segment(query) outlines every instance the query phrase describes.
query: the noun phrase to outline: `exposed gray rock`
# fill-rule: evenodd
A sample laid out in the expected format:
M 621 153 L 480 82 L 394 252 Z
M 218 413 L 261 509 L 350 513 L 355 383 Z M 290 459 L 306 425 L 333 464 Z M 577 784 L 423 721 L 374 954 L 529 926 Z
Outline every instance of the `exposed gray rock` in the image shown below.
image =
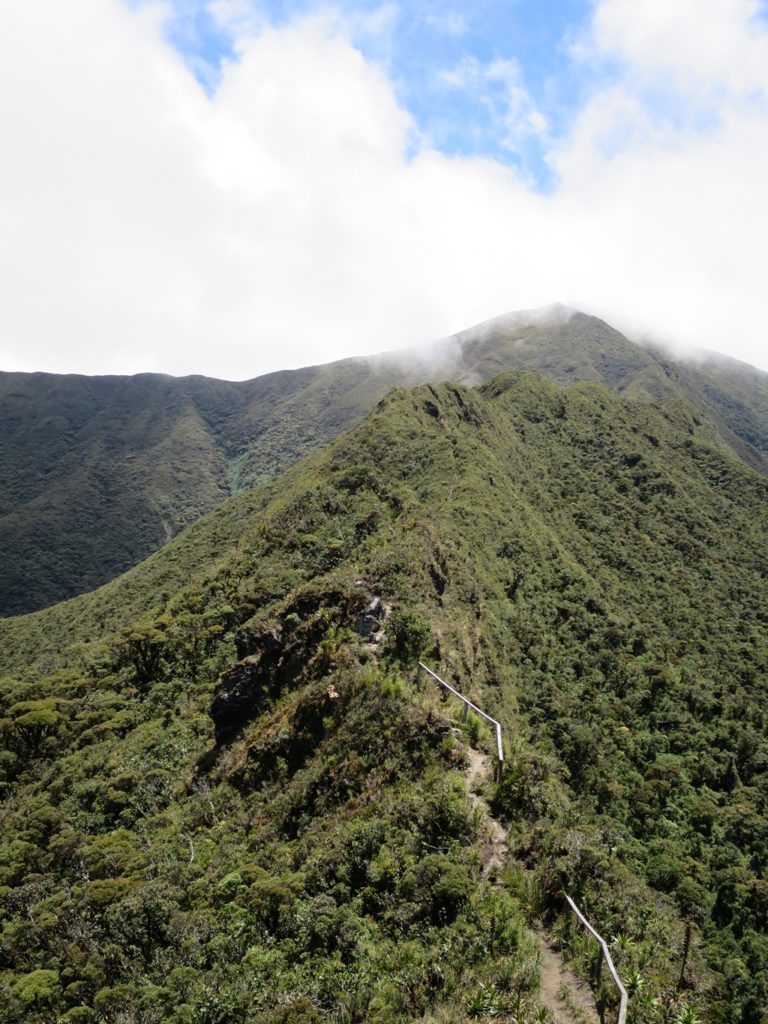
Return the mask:
M 286 658 L 284 628 L 280 623 L 258 629 L 248 628 L 239 631 L 236 637 L 236 645 L 239 661 L 219 677 L 210 715 L 214 722 L 216 743 L 220 744 L 229 740 L 242 728 L 243 724 L 260 713 L 265 700 L 274 691 L 282 686 L 286 677 L 295 667 L 290 657 Z
M 358 614 L 354 628 L 356 632 L 369 642 L 375 641 L 382 628 L 386 614 L 386 609 L 379 597 L 374 596 L 362 612 Z
M 247 627 L 238 631 L 235 637 L 236 650 L 238 659 L 241 660 L 255 654 L 261 654 L 269 652 L 275 652 L 281 650 L 283 645 L 283 627 L 280 623 L 272 626 L 256 630 Z

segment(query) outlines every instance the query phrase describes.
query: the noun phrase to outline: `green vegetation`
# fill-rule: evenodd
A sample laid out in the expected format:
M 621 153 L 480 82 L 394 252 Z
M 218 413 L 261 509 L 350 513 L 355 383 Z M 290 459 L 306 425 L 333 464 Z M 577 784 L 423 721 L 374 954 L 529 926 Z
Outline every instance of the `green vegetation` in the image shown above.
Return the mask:
M 180 379 L 148 374 L 127 378 L 0 373 L 0 549 L 5 553 L 0 570 L 0 615 L 19 615 L 90 590 L 132 567 L 231 494 L 273 477 L 352 427 L 393 386 L 448 379 L 475 383 L 506 370 L 532 370 L 562 385 L 581 380 L 600 382 L 638 402 L 686 398 L 722 444 L 761 472 L 768 472 L 768 376 L 724 357 L 695 364 L 675 364 L 664 353 L 638 347 L 601 321 L 579 313 L 569 317 L 562 311 L 549 317 L 503 317 L 464 333 L 436 348 L 369 360 L 353 359 L 236 383 L 193 377 Z
M 360 426 L 277 480 L 230 500 L 134 570 L 95 593 L 0 625 L 3 808 L 1 988 L 7 1020 L 232 1022 L 536 1020 L 537 958 L 523 923 L 544 914 L 585 974 L 594 969 L 595 948 L 562 907 L 566 889 L 607 936 L 630 992 L 633 1024 L 699 1019 L 710 1024 L 761 1024 L 768 1001 L 765 858 L 768 850 L 768 748 L 766 744 L 768 481 L 724 449 L 689 403 L 676 397 L 662 407 L 628 402 L 593 382 L 560 389 L 529 373 L 506 373 L 475 391 L 448 385 L 392 391 Z M 468 737 L 435 689 L 415 687 L 413 663 L 421 653 L 506 727 L 508 769 L 491 802 L 509 827 L 513 851 L 498 889 L 481 876 L 479 822 L 466 799 L 462 773 Z M 373 596 L 392 609 L 379 645 L 355 631 Z M 615 997 L 603 975 L 599 991 L 608 1008 Z

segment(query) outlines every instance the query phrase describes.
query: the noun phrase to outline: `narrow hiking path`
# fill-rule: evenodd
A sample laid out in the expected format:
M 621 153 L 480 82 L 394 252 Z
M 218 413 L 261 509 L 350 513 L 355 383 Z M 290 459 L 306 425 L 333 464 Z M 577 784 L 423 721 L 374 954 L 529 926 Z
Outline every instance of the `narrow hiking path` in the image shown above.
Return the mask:
M 548 1010 L 557 1024 L 601 1024 L 592 992 L 565 963 L 548 934 L 541 926 L 531 930 L 538 949 L 540 968 L 539 1002 Z M 509 850 L 507 831 L 499 821 L 492 816 L 487 802 L 479 791 L 492 773 L 491 757 L 469 745 L 466 749 L 468 760 L 466 775 L 469 802 L 484 815 L 487 829 L 487 838 L 481 850 L 482 876 L 497 885 L 493 880 L 505 863 Z
M 567 966 L 543 929 L 535 929 L 533 935 L 539 948 L 540 966 L 540 983 L 539 1000 L 553 1015 L 556 1021 L 560 1021 L 564 1024 L 588 1024 L 599 1024 L 600 1019 L 592 992 L 586 984 Z

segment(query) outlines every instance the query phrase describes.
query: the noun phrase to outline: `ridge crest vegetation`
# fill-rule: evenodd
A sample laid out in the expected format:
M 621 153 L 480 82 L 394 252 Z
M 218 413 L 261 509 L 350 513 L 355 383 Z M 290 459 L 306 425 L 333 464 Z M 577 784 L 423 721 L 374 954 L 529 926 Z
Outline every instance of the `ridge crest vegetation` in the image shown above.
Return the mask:
M 451 379 L 472 386 L 508 369 L 533 371 L 562 386 L 585 380 L 601 383 L 636 402 L 663 403 L 675 398 L 689 402 L 717 441 L 763 474 L 768 473 L 768 375 L 735 361 L 705 353 L 696 362 L 675 361 L 661 350 L 635 344 L 597 318 L 562 308 L 501 316 L 433 346 L 265 375 L 250 381 L 230 382 L 195 376 L 178 379 L 150 373 L 127 377 L 0 373 L 0 548 L 6 553 L 0 568 L 0 616 L 23 614 L 90 590 L 137 564 L 227 497 L 279 474 L 304 456 L 330 442 L 365 416 L 390 388 Z
M 768 902 L 766 898 L 768 751 L 766 745 L 768 480 L 726 449 L 691 401 L 677 395 L 661 405 L 631 402 L 593 381 L 564 388 L 523 370 L 503 374 L 474 389 L 451 383 L 390 391 L 360 425 L 275 479 L 225 502 L 139 566 L 94 593 L 0 624 L 3 840 L 0 849 L 0 990 L 8 1024 L 31 1021 L 254 1024 L 258 1022 L 539 1020 L 536 946 L 527 926 L 543 915 L 585 975 L 594 967 L 594 948 L 562 912 L 566 888 L 606 934 L 630 995 L 630 1021 L 760 1024 L 768 1001 Z M 504 724 L 509 768 L 487 797 L 509 831 L 511 856 L 495 885 L 480 872 L 483 827 L 465 794 L 466 748 L 489 738 L 413 681 L 419 654 Z M 609 988 L 597 995 L 610 1013 Z

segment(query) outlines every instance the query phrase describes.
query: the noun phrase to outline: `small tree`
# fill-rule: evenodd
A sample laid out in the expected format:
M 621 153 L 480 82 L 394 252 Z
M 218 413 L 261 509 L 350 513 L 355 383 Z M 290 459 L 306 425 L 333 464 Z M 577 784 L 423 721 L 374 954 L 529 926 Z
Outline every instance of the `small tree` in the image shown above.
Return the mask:
M 64 720 L 64 716 L 56 709 L 56 702 L 51 699 L 25 701 L 15 704 L 9 710 L 14 729 L 28 750 L 37 751 L 46 737 L 54 733 Z
M 120 661 L 131 666 L 135 674 L 136 683 L 143 688 L 151 681 L 160 675 L 163 660 L 168 644 L 168 619 L 163 617 L 154 621 L 144 620 L 136 623 L 124 632 L 120 649 Z
M 24 1007 L 28 1009 L 41 1007 L 47 1004 L 59 994 L 59 976 L 57 972 L 52 970 L 39 969 L 26 974 L 15 983 L 12 990 L 15 997 Z
M 395 660 L 407 664 L 417 661 L 421 654 L 431 648 L 433 644 L 431 631 L 427 623 L 419 615 L 399 609 L 395 609 L 386 621 L 386 637 L 385 654 Z

